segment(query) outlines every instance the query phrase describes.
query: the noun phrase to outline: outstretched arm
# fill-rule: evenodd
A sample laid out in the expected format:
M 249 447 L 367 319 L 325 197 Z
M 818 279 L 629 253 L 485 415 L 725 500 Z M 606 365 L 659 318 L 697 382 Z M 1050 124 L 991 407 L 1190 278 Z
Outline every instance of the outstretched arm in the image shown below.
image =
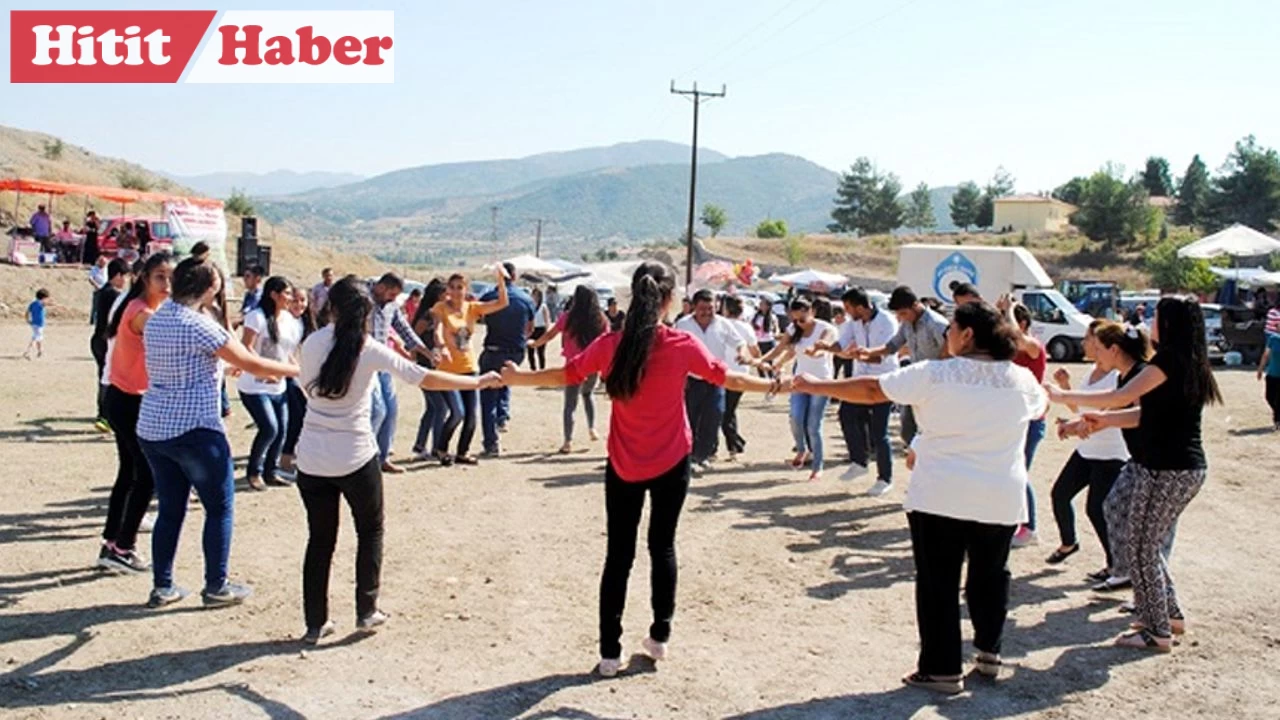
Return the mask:
M 890 402 L 881 387 L 879 378 L 873 377 L 861 377 L 836 380 L 820 380 L 806 374 L 793 378 L 792 391 L 824 396 L 861 405 L 874 405 Z
M 1112 390 L 1103 391 L 1063 390 L 1051 384 L 1046 384 L 1045 388 L 1051 402 L 1102 409 L 1112 409 L 1125 408 L 1138 402 L 1142 396 L 1157 388 L 1166 381 L 1167 377 L 1159 367 L 1148 365 L 1131 381 L 1123 387 Z
M 547 368 L 535 371 L 526 371 L 521 369 L 509 360 L 504 367 L 501 374 L 502 384 L 509 386 L 546 387 L 563 387 L 569 384 L 566 373 L 565 368 Z

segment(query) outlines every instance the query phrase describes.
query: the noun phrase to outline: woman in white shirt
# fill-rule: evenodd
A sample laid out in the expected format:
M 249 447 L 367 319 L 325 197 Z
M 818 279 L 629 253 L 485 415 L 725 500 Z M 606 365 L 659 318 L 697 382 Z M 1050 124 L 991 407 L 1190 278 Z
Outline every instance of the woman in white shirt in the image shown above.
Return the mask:
M 828 345 L 836 339 L 836 330 L 832 324 L 816 317 L 810 301 L 803 297 L 797 297 L 790 303 L 789 310 L 792 324 L 774 349 L 754 363 L 769 370 L 780 367 L 794 356 L 796 375 L 805 374 L 821 380 L 829 380 L 834 376 L 830 352 L 818 348 Z M 805 392 L 793 392 L 790 399 L 790 421 L 797 453 L 791 462 L 793 468 L 800 469 L 811 462 L 810 482 L 820 479 L 824 468 L 823 424 L 828 398 L 824 395 Z
M 416 365 L 380 343 L 371 340 L 366 329 L 374 306 L 363 282 L 351 274 L 331 286 L 326 305 L 332 321 L 309 336 L 302 346 L 299 382 L 307 396 L 307 411 L 298 444 L 297 483 L 307 514 L 309 535 L 304 564 L 304 611 L 307 631 L 303 639 L 312 645 L 335 630 L 328 616 L 328 582 L 339 522 L 340 498 L 345 498 L 352 510 L 357 536 L 356 568 L 357 626 L 362 630 L 373 630 L 388 619 L 377 607 L 382 553 L 383 519 L 382 474 L 378 447 L 370 421 L 372 387 L 379 372 L 387 372 L 428 391 L 476 390 L 501 384 L 495 372 L 480 377 L 442 373 Z
M 969 567 L 964 591 L 974 629 L 978 672 L 990 676 L 998 675 L 1003 627 L 1006 619 L 1009 582 L 1007 562 L 1014 530 L 1027 516 L 1025 488 L 1028 481 L 1023 449 L 1029 422 L 1045 413 L 1047 395 L 1029 372 L 1010 362 L 1016 352 L 1015 329 L 986 302 L 958 306 L 946 334 L 948 359 L 922 361 L 879 377 L 827 380 L 797 375 L 793 390 L 860 404 L 876 404 L 890 401 L 913 406 L 922 431 L 914 443 L 915 459 L 904 506 L 908 514 L 916 572 L 916 600 L 921 648 L 916 671 L 903 678 L 905 683 L 951 694 L 963 692 L 960 612 L 956 586 L 966 557 Z
M 251 416 L 257 428 L 248 459 L 247 482 L 251 489 L 261 491 L 268 485 L 287 486 L 287 482 L 276 475 L 288 426 L 288 405 L 285 379 L 278 377 L 256 377 L 241 373 L 237 386 L 242 403 Z M 291 300 L 290 283 L 283 276 L 272 276 L 264 283 L 259 306 L 244 317 L 242 344 L 256 355 L 280 362 L 289 362 L 302 341 L 301 327 L 294 319 L 289 310 Z
M 1104 550 L 1108 572 L 1114 565 L 1103 507 L 1106 499 L 1130 455 L 1120 428 L 1108 428 L 1081 441 L 1062 469 L 1052 488 L 1053 511 L 1060 533 L 1060 546 L 1045 560 L 1049 564 L 1059 564 L 1080 550 L 1075 528 L 1075 516 L 1071 501 L 1087 487 L 1086 513 Z M 1116 364 L 1117 353 L 1100 352 L 1098 332 L 1124 335 L 1124 327 L 1108 320 L 1095 320 L 1090 325 L 1083 343 L 1084 355 L 1096 362 L 1087 372 L 1081 389 L 1087 391 L 1108 391 L 1116 389 L 1121 373 Z M 1064 390 L 1071 390 L 1069 375 L 1065 369 L 1059 369 L 1054 376 L 1055 382 Z M 1070 433 L 1071 425 L 1059 420 L 1059 437 L 1064 438 Z
M 546 356 L 545 343 L 534 344 L 547 334 L 552 323 L 550 311 L 544 301 L 543 292 L 539 289 L 533 289 L 532 297 L 535 308 L 533 320 L 533 330 L 527 352 L 530 369 L 536 371 L 546 368 Z

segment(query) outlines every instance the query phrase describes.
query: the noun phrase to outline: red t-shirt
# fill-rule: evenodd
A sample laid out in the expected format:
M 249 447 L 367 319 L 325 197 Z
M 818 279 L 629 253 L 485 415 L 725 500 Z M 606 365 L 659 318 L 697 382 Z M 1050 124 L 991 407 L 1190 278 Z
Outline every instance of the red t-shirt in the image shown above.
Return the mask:
M 693 374 L 715 385 L 724 385 L 727 368 L 725 364 L 712 356 L 701 342 L 689 334 L 660 325 L 656 330 L 654 345 L 635 395 L 628 400 L 613 400 L 607 456 L 622 481 L 642 482 L 659 476 L 671 469 L 692 450 L 692 438 L 684 401 L 684 390 L 687 377 Z M 595 372 L 607 376 L 623 333 L 608 333 L 598 338 L 582 352 L 568 359 L 565 368 L 568 384 L 576 385 Z
M 1047 353 L 1044 344 L 1037 339 L 1031 338 L 1040 348 L 1040 353 L 1034 358 L 1022 351 L 1017 352 L 1012 360 L 1014 364 L 1026 368 L 1030 370 L 1038 383 L 1043 383 L 1047 367 Z M 1048 414 L 1046 415 L 1036 419 L 1042 419 Z

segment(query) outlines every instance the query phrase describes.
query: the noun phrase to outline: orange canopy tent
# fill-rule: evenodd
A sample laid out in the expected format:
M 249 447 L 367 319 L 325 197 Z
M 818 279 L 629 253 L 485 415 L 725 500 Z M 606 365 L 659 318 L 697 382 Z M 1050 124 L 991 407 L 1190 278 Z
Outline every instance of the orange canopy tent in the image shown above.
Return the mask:
M 222 207 L 222 201 L 214 199 L 184 196 L 161 193 L 132 190 L 124 188 L 53 182 L 33 179 L 17 178 L 13 179 L 0 179 L 0 191 L 11 191 L 20 194 L 24 192 L 41 195 L 66 195 L 70 194 L 91 196 L 118 203 L 122 205 L 135 202 L 161 202 L 181 200 L 197 205 L 212 207 Z

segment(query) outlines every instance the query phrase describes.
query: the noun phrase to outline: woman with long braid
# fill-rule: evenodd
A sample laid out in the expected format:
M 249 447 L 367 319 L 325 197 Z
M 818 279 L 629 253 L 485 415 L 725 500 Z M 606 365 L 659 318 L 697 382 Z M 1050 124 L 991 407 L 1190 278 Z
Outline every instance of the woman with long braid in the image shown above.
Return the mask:
M 677 522 L 690 484 L 692 438 L 684 402 L 685 380 L 689 373 L 736 391 L 777 392 L 788 389 L 788 383 L 731 372 L 690 334 L 668 328 L 661 321 L 671 310 L 675 279 L 663 264 L 644 262 L 636 269 L 631 284 L 631 305 L 621 333 L 603 334 L 577 355 L 568 359 L 564 367 L 530 372 L 508 362 L 502 377 L 508 385 L 559 387 L 579 384 L 594 373 L 604 374 L 607 392 L 613 401 L 604 484 L 608 549 L 600 587 L 600 675 L 611 678 L 621 669 L 622 618 L 629 575 L 635 555 L 638 526 L 646 494 L 653 499 L 647 540 L 652 563 L 653 621 L 641 647 L 654 660 L 665 659 L 675 605 L 677 568 L 674 542 Z

